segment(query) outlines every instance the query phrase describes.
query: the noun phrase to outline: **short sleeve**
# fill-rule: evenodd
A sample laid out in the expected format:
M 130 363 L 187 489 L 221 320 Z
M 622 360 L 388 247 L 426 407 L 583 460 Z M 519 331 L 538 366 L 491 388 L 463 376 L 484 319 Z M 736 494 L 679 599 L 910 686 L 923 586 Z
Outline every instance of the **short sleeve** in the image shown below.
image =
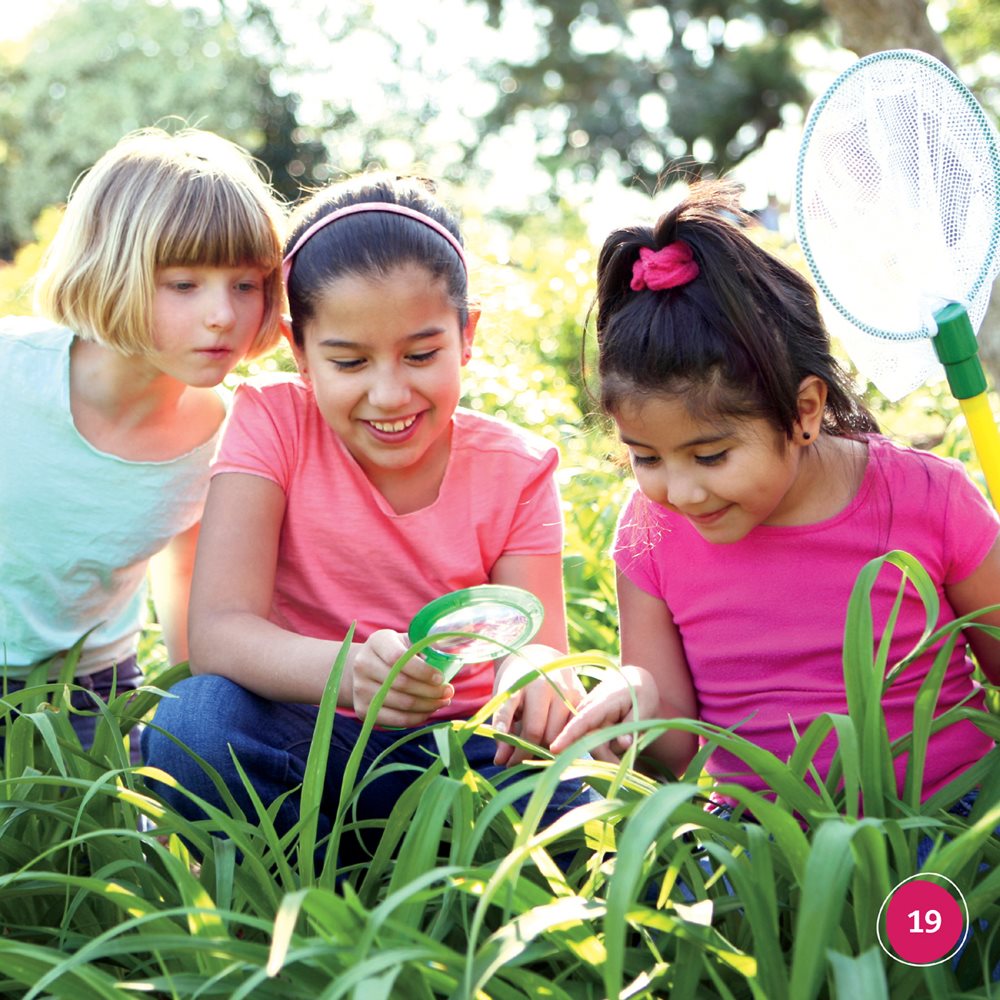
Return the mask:
M 667 527 L 659 522 L 654 506 L 636 488 L 620 514 L 611 556 L 624 576 L 641 589 L 659 598 L 663 598 L 663 589 L 653 554 Z
M 956 584 L 967 578 L 980 565 L 995 542 L 1000 531 L 1000 520 L 992 507 L 961 466 L 955 463 L 951 473 L 945 507 L 943 528 L 946 542 L 945 585 Z
M 212 475 L 231 472 L 251 474 L 272 480 L 287 493 L 294 462 L 295 421 L 290 413 L 294 400 L 288 386 L 277 384 L 265 392 L 262 387 L 246 382 L 237 388 L 226 424 L 218 455 L 213 465 Z

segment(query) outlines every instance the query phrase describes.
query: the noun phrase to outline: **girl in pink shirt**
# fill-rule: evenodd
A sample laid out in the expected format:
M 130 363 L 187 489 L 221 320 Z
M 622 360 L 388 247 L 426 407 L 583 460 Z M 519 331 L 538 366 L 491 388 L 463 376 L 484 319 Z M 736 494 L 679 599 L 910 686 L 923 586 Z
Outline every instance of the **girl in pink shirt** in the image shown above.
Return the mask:
M 607 237 L 598 264 L 597 328 L 601 398 L 628 450 L 638 489 L 622 514 L 615 544 L 623 669 L 586 696 L 577 715 L 550 745 L 557 752 L 585 732 L 634 717 L 647 718 L 694 717 L 729 728 L 787 761 L 799 735 L 823 712 L 846 713 L 842 652 L 846 606 L 858 573 L 872 559 L 896 549 L 912 553 L 928 571 L 940 597 L 940 624 L 1000 602 L 1000 549 L 997 516 L 957 462 L 894 445 L 883 437 L 832 356 L 811 286 L 796 272 L 758 247 L 741 229 L 736 188 L 718 183 L 695 186 L 686 200 L 651 227 L 620 229 Z M 924 798 L 939 790 L 981 758 L 994 744 L 969 721 L 946 727 L 931 738 L 923 782 Z M 908 665 L 882 699 L 891 740 L 911 731 L 914 699 L 933 661 L 933 652 Z M 973 662 L 961 641 L 951 655 L 937 707 L 939 714 L 965 700 L 982 705 L 972 681 Z M 894 630 L 889 662 L 898 662 L 920 638 L 925 624 L 924 605 L 908 586 Z M 697 750 L 694 735 L 673 730 L 649 747 L 653 758 L 679 776 Z M 707 765 L 715 777 L 760 791 L 766 783 L 735 756 L 716 750 Z M 989 681 L 1000 682 L 1000 643 L 975 627 L 964 635 Z M 898 592 L 899 571 L 882 571 L 872 596 L 875 623 L 888 620 Z M 836 743 L 831 737 L 814 759 L 824 778 Z M 595 755 L 614 761 L 628 740 L 596 750 Z M 895 759 L 900 790 L 908 758 Z M 1000 613 L 993 611 L 979 620 L 998 626 Z
M 419 657 L 410 660 L 379 708 L 366 763 L 411 731 L 437 720 L 469 717 L 497 691 L 567 650 L 561 568 L 562 518 L 555 480 L 556 448 L 528 432 L 459 407 L 462 369 L 470 359 L 478 313 L 469 303 L 467 267 L 460 234 L 454 219 L 421 183 L 371 175 L 315 194 L 293 216 L 284 265 L 291 316 L 290 337 L 299 375 L 240 387 L 210 486 L 195 571 L 190 630 L 192 676 L 162 702 L 143 748 L 148 762 L 173 774 L 186 788 L 219 805 L 219 796 L 201 768 L 165 734 L 169 733 L 220 771 L 248 812 L 251 806 L 231 761 L 231 746 L 266 805 L 283 796 L 277 827 L 286 831 L 298 818 L 297 784 L 301 783 L 320 699 L 351 624 L 356 626 L 340 688 L 321 832 L 336 811 L 343 769 L 378 690 L 407 647 L 407 623 L 425 603 L 452 590 L 488 583 L 523 587 L 541 599 L 546 613 L 536 644 L 498 664 L 468 665 L 451 683 Z M 563 728 L 569 712 L 549 681 L 540 677 L 512 696 L 494 717 L 494 726 L 544 746 Z M 398 771 L 365 787 L 356 807 L 360 819 L 383 817 L 436 751 L 432 734 L 422 732 L 392 752 Z M 490 777 L 523 757 L 508 745 L 475 735 L 464 746 L 472 764 Z M 572 704 L 583 694 L 570 671 L 552 677 Z M 163 789 L 178 809 L 197 814 L 183 794 Z

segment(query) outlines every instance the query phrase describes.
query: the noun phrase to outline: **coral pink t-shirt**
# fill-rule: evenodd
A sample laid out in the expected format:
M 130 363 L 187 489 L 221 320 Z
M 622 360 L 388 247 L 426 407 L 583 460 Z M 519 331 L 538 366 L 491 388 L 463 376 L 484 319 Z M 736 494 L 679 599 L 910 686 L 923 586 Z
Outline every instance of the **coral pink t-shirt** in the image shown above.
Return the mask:
M 848 506 L 830 520 L 803 526 L 758 526 L 739 542 L 717 545 L 704 540 L 686 519 L 634 494 L 620 519 L 613 558 L 630 581 L 666 603 L 679 630 L 703 720 L 724 727 L 738 726 L 738 733 L 787 761 L 795 746 L 793 723 L 800 736 L 819 714 L 847 712 L 842 653 L 847 604 L 858 573 L 868 561 L 896 549 L 912 553 L 929 573 L 941 603 L 939 625 L 956 618 L 942 587 L 960 582 L 977 568 L 998 536 L 998 517 L 956 461 L 901 447 L 878 435 L 868 438 L 868 463 L 860 489 Z M 994 744 L 970 722 L 951 725 L 931 738 L 925 771 L 924 797 L 929 796 L 985 754 Z M 907 668 L 882 698 L 891 740 L 911 731 L 914 698 L 933 660 L 926 655 Z M 893 636 L 888 664 L 895 663 L 918 642 L 927 619 L 922 603 L 910 583 Z M 972 665 L 960 641 L 949 662 L 935 714 L 940 714 L 972 693 Z M 880 574 L 871 597 L 877 642 L 896 597 L 901 574 L 889 565 Z M 708 765 L 714 776 L 760 790 L 764 783 L 735 756 L 716 749 Z M 835 746 L 832 734 L 815 757 L 819 774 L 826 776 Z M 900 790 L 908 754 L 895 759 Z M 982 707 L 978 693 L 971 704 Z
M 561 506 L 554 475 L 559 453 L 551 443 L 514 425 L 459 408 L 455 413 L 450 458 L 437 500 L 428 507 L 402 515 L 395 513 L 321 416 L 308 386 L 295 376 L 252 382 L 239 386 L 213 474 L 246 473 L 273 480 L 285 493 L 286 507 L 279 543 L 271 621 L 298 634 L 341 641 L 354 621 L 356 642 L 385 627 L 405 633 L 412 617 L 425 603 L 452 590 L 488 583 L 494 564 L 504 554 L 541 555 L 561 553 L 563 534 Z M 487 701 L 492 693 L 493 663 L 464 666 L 455 679 L 456 693 L 450 706 L 434 718 L 465 718 Z

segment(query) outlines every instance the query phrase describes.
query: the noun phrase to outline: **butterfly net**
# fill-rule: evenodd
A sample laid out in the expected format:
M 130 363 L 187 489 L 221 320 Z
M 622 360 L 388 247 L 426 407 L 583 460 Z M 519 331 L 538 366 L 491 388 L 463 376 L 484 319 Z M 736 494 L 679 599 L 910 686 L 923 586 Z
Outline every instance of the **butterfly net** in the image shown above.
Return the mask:
M 1000 264 L 1000 158 L 996 133 L 975 98 L 946 66 L 921 51 L 895 50 L 866 57 L 841 74 L 813 107 L 807 120 L 797 166 L 795 199 L 799 242 L 821 294 L 828 323 L 858 368 L 893 401 L 942 373 L 930 339 L 937 329 L 932 313 L 950 301 L 963 304 L 975 331 L 980 327 Z

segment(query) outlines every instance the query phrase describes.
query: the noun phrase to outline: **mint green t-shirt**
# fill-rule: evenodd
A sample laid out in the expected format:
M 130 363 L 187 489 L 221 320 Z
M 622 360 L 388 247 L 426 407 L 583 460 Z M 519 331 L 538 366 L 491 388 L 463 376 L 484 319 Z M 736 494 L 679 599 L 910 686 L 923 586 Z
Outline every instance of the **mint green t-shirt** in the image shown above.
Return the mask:
M 69 391 L 69 351 L 74 333 L 41 320 L 18 317 L 0 321 L 0 670 L 13 680 L 26 675 L 29 666 L 68 649 L 91 628 L 77 672 L 83 674 L 105 668 L 133 653 L 145 617 L 147 561 L 176 535 L 200 520 L 218 435 L 189 453 L 165 462 L 133 462 L 99 451 L 78 433 L 71 415 Z

